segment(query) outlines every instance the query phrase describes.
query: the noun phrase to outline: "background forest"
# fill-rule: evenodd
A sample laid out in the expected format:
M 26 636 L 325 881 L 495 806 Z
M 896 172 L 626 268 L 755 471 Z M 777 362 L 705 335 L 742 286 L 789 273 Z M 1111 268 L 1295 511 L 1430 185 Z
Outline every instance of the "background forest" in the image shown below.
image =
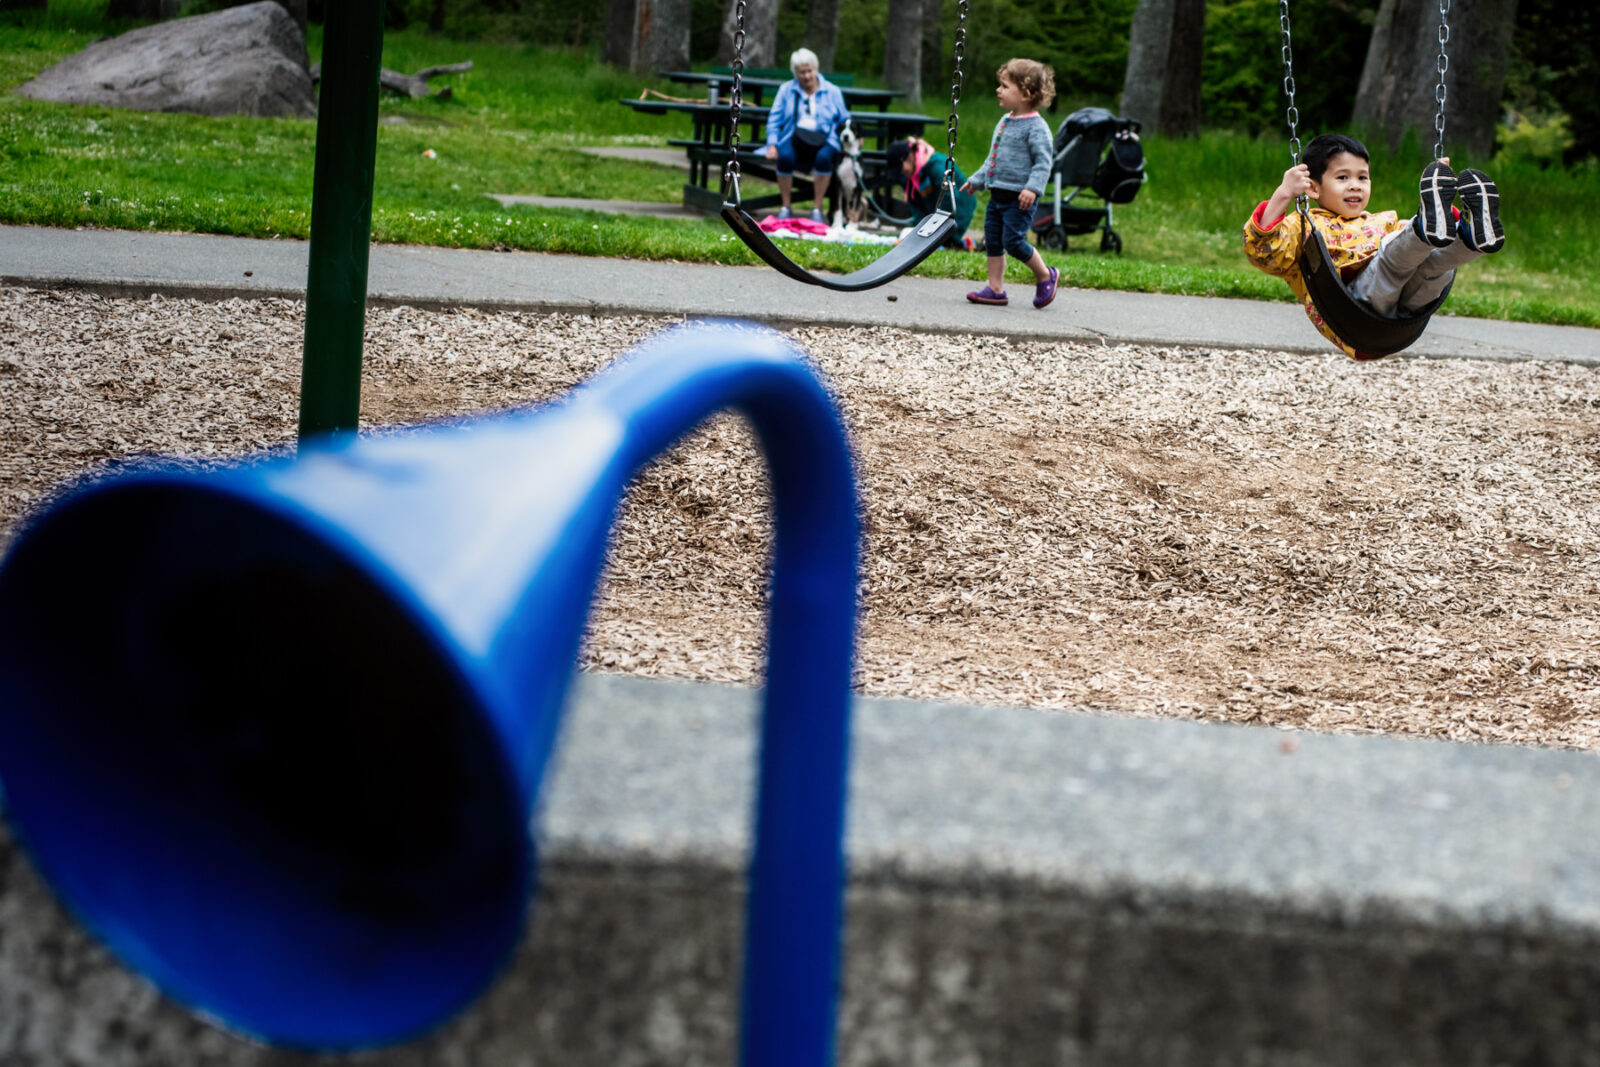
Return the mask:
M 1501 147 L 1549 161 L 1574 162 L 1600 153 L 1600 82 L 1595 53 L 1600 31 L 1600 5 L 1564 3 L 1560 0 L 1517 0 L 1504 97 Z M 1129 29 L 1138 0 L 974 0 L 968 22 L 968 91 L 988 92 L 988 73 L 1012 55 L 1028 55 L 1054 64 L 1062 99 L 1054 109 L 1060 114 L 1090 103 L 1117 109 L 1129 55 Z M 1202 127 L 1276 136 L 1285 132 L 1277 0 L 1206 0 L 1200 113 Z M 1297 102 L 1304 122 L 1319 129 L 1348 126 L 1379 0 L 1299 0 L 1293 5 Z M 392 27 L 423 26 L 451 37 L 556 42 L 580 51 L 600 52 L 607 26 L 600 6 L 551 0 L 390 0 L 387 10 Z M 853 72 L 871 82 L 885 67 L 891 0 L 782 0 L 778 5 L 776 63 L 805 43 L 814 3 L 838 5 L 838 34 L 832 69 Z M 948 94 L 956 0 L 934 0 L 925 10 L 938 10 L 940 26 L 923 28 L 922 85 L 925 108 Z M 701 67 L 717 56 L 725 0 L 691 0 L 690 59 Z M 311 4 L 313 21 L 321 4 Z

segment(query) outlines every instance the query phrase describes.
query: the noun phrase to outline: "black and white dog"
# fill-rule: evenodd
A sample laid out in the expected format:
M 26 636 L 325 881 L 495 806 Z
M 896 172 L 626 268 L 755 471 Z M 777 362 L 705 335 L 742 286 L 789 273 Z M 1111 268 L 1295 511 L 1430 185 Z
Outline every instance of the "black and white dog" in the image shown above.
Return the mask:
M 840 131 L 840 142 L 843 151 L 835 171 L 840 187 L 839 208 L 832 221 L 834 226 L 841 226 L 847 223 L 859 223 L 866 213 L 860 156 L 861 143 L 851 124 L 846 123 Z

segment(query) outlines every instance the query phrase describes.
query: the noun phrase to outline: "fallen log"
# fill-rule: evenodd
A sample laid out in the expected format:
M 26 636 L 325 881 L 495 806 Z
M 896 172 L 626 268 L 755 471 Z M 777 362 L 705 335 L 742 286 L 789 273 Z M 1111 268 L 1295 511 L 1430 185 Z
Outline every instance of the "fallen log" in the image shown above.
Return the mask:
M 409 75 L 384 68 L 380 69 L 380 86 L 389 91 L 414 98 L 430 96 L 428 82 L 432 77 L 444 74 L 462 73 L 472 69 L 473 64 L 471 60 L 453 64 L 427 67 Z M 437 99 L 449 99 L 453 92 L 449 86 L 431 94 Z M 313 65 L 310 70 L 313 81 L 320 80 L 321 62 Z

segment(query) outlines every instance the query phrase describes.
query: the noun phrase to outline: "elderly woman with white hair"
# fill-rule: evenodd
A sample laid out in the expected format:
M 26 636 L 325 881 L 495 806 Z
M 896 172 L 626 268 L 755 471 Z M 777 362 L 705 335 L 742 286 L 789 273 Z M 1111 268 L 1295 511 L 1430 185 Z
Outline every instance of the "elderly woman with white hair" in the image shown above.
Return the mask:
M 814 207 L 810 217 L 816 222 L 823 222 L 822 206 L 838 160 L 842 154 L 840 132 L 851 117 L 841 91 L 819 74 L 817 55 L 803 47 L 792 54 L 789 65 L 794 78 L 781 84 L 770 108 L 766 129 L 765 158 L 774 160 L 782 204 L 779 218 L 792 217 L 791 200 L 794 173 L 808 171 L 813 175 Z

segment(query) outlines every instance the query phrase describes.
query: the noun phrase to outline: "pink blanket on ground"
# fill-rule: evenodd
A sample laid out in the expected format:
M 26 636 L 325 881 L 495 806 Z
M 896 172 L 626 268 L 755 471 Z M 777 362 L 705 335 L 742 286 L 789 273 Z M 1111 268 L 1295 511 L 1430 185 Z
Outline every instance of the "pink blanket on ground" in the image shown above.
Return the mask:
M 809 218 L 795 217 L 787 219 L 780 219 L 775 216 L 768 216 L 761 219 L 758 224 L 766 233 L 778 233 L 782 231 L 791 231 L 799 234 L 826 235 L 830 232 L 827 224 L 816 222 Z

